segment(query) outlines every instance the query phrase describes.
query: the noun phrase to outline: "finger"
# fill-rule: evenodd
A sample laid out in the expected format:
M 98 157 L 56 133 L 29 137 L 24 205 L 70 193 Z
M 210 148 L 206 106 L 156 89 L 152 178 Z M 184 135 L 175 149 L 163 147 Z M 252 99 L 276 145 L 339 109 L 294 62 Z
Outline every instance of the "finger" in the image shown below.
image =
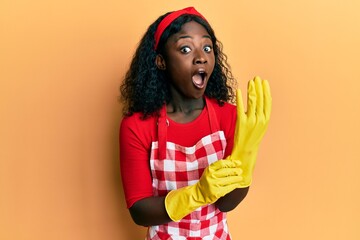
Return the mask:
M 268 121 L 270 118 L 272 107 L 272 101 L 271 92 L 269 84 L 267 80 L 264 80 L 262 84 L 263 85 L 264 99 L 264 111 L 265 117 Z
M 218 186 L 224 187 L 228 187 L 236 185 L 241 184 L 242 180 L 243 182 L 243 177 L 241 176 L 231 176 L 221 179 L 221 181 L 218 181 Z
M 248 93 L 247 98 L 248 96 L 247 103 L 247 116 L 251 116 L 255 114 L 256 100 L 256 96 L 255 85 L 254 80 L 250 80 L 248 83 Z
M 245 117 L 245 113 L 244 106 L 243 102 L 241 89 L 237 89 L 236 93 L 236 97 L 237 113 L 237 117 L 240 117 L 241 118 Z
M 216 171 L 220 169 L 232 168 L 236 168 L 237 167 L 237 163 L 232 161 L 233 160 L 227 159 L 223 160 L 219 160 L 213 163 L 209 166 L 211 169 Z
M 241 167 L 242 163 L 241 160 L 231 158 L 231 155 L 228 156 L 230 157 L 229 160 L 230 158 L 232 162 L 235 163 L 235 167 Z
M 264 114 L 264 110 L 263 107 L 264 105 L 263 100 L 264 102 L 263 89 L 262 82 L 261 78 L 257 76 L 254 80 L 255 84 L 256 94 L 256 114 L 260 116 Z
M 241 175 L 243 171 L 241 168 L 221 168 L 223 169 L 219 169 L 215 172 L 214 172 L 212 176 L 218 179 L 225 178 L 241 176 Z
M 231 160 L 236 163 L 236 167 L 241 168 L 242 166 L 243 165 L 241 160 L 235 159 L 237 160 Z

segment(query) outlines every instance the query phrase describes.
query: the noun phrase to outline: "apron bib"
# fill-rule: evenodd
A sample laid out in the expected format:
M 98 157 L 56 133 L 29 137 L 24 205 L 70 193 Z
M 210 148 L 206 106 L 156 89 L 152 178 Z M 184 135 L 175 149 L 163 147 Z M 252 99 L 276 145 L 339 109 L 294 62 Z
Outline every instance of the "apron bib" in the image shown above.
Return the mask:
M 211 134 L 204 137 L 193 146 L 189 147 L 185 147 L 172 142 L 167 142 L 167 132 L 168 122 L 166 118 L 166 104 L 161 110 L 158 122 L 158 142 L 152 142 L 150 162 L 153 192 L 154 196 L 165 196 L 169 191 L 197 183 L 206 167 L 212 163 L 223 158 L 226 145 L 226 140 L 224 134 L 220 129 L 212 103 L 205 97 L 209 122 L 211 130 Z M 226 219 L 226 214 L 217 209 L 213 203 L 199 208 L 182 219 L 178 222 L 171 222 L 161 225 L 149 227 L 146 240 L 230 240 Z

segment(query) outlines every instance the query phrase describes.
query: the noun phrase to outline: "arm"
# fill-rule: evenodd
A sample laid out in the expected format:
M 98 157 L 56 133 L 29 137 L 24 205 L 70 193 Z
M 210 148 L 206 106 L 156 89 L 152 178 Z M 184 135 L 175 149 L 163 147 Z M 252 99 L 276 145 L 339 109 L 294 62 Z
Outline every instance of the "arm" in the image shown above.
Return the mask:
M 160 197 L 150 197 L 142 199 L 136 202 L 129 210 L 133 220 L 137 224 L 143 226 L 148 226 L 159 225 L 167 223 L 173 221 L 169 217 L 166 211 L 165 206 L 165 196 Z
M 270 118 L 272 101 L 270 92 L 270 88 L 267 81 L 257 77 L 253 80 L 249 81 L 248 90 L 248 108 L 246 113 L 244 110 L 241 93 L 240 89 L 237 92 L 237 116 L 236 125 L 233 144 L 234 146 L 230 155 L 225 159 L 231 159 L 235 161 L 239 161 L 243 171 L 242 174 L 241 188 L 235 190 L 220 199 L 216 202 L 217 207 L 222 211 L 230 211 L 236 207 L 245 197 L 248 193 L 249 187 L 252 181 L 252 175 L 254 168 L 260 143 L 267 129 L 268 123 Z
M 229 160 L 222 160 L 214 163 L 207 167 L 200 179 L 196 184 L 171 191 L 166 196 L 160 197 L 150 197 L 142 199 L 134 203 L 134 204 L 130 209 L 131 216 L 136 224 L 144 226 L 160 225 L 172 221 L 177 221 L 189 214 L 199 207 L 213 203 L 221 197 L 225 195 L 229 192 L 239 187 L 240 175 L 241 171 L 238 167 L 236 162 Z
M 165 196 L 161 197 L 154 197 L 152 190 L 152 182 L 148 158 L 149 159 L 150 144 L 151 140 L 148 134 L 154 132 L 149 126 L 155 125 L 152 123 L 148 124 L 144 121 L 139 121 L 137 117 L 133 116 L 132 117 L 123 119 L 120 130 L 120 160 L 122 181 L 128 208 L 133 221 L 138 225 L 145 226 L 149 226 L 163 224 L 171 221 L 166 211 L 164 202 Z
M 237 162 L 230 160 L 221 160 L 213 163 L 206 168 L 198 182 L 192 185 L 170 191 L 165 197 L 150 197 L 138 201 L 130 208 L 130 212 L 135 222 L 140 225 L 146 226 L 163 224 L 171 220 L 178 221 L 198 208 L 205 205 L 214 203 L 219 199 L 240 186 L 239 182 L 241 181 L 241 170 Z
M 122 182 L 127 206 L 134 222 L 139 225 L 147 226 L 165 223 L 170 221 L 164 207 L 164 197 L 153 197 L 152 182 L 149 161 L 148 162 L 149 156 L 151 140 L 151 135 L 155 135 L 154 131 L 156 130 L 148 126 L 151 126 L 155 123 L 139 120 L 138 116 L 132 115 L 134 116 L 126 117 L 121 122 L 119 137 L 120 149 L 120 165 Z
M 216 203 L 216 207 L 219 208 L 220 211 L 224 212 L 228 212 L 236 208 L 242 201 L 246 196 L 249 190 L 249 187 L 244 187 L 246 188 L 239 188 L 234 190 L 218 200 Z

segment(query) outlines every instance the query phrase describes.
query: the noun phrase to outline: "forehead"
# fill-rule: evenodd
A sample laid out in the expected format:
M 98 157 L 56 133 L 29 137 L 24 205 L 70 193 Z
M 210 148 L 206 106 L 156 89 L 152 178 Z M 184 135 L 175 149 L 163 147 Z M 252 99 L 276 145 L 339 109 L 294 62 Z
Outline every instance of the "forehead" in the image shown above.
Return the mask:
M 190 21 L 182 25 L 181 30 L 170 37 L 171 38 L 177 38 L 183 35 L 195 35 L 210 36 L 205 27 L 198 23 L 194 21 Z

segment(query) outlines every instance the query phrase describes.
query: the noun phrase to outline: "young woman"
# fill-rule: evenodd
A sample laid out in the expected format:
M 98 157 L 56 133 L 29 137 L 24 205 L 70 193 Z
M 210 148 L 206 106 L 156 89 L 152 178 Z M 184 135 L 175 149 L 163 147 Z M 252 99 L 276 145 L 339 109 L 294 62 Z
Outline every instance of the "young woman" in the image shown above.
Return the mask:
M 221 44 L 216 38 L 213 30 L 205 18 L 193 8 L 190 7 L 162 15 L 150 26 L 139 44 L 121 88 L 121 92 L 125 105 L 125 116 L 121 123 L 120 132 L 120 153 L 121 173 L 127 206 L 135 223 L 150 227 L 146 239 L 231 239 L 226 223 L 226 212 L 235 208 L 244 198 L 248 191 L 259 145 L 266 130 L 271 108 L 270 90 L 267 81 L 263 81 L 258 77 L 249 82 L 248 111 L 244 112 L 240 91 L 237 95 L 237 108 L 228 102 L 233 102 L 235 98 L 233 87 L 235 83 L 226 61 L 226 57 L 222 52 Z

